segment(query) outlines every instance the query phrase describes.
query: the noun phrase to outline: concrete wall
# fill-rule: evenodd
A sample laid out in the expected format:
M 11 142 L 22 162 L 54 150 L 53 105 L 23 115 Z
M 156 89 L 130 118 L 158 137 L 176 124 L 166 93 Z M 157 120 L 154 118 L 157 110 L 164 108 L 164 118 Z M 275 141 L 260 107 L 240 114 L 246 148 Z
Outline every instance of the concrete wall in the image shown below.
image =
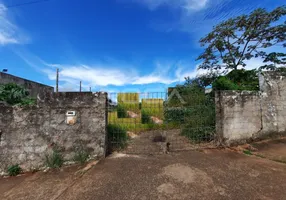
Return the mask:
M 286 81 L 285 77 L 282 73 L 272 72 L 265 72 L 259 76 L 260 88 L 260 92 L 240 91 L 220 91 L 216 92 L 216 130 L 219 142 L 228 145 L 240 143 L 244 143 L 247 141 L 264 137 L 275 134 L 286 134 Z
M 216 94 L 217 111 L 216 114 L 216 125 L 217 133 L 219 134 L 221 142 L 223 142 L 227 145 L 229 145 L 237 142 L 242 143 L 248 140 L 253 137 L 261 131 L 262 127 L 261 119 L 260 102 L 260 96 L 258 92 L 244 91 L 221 91 Z
M 282 73 L 269 72 L 259 76 L 260 78 L 261 102 L 262 110 L 263 132 L 266 134 L 274 134 L 272 133 L 284 134 L 286 131 L 286 76 Z
M 0 84 L 13 83 L 15 83 L 22 86 L 28 90 L 30 94 L 31 97 L 37 97 L 37 94 L 42 93 L 49 92 L 53 92 L 54 90 L 54 88 L 53 87 L 42 84 L 25 79 L 18 77 L 5 73 L 0 72 Z
M 76 148 L 81 147 L 88 151 L 93 158 L 99 158 L 105 156 L 106 128 L 107 119 L 106 118 L 106 111 L 107 93 L 61 93 L 55 94 L 47 93 L 44 95 L 39 96 L 38 106 L 19 108 L 21 107 L 0 107 L 0 171 L 6 170 L 8 166 L 19 163 L 24 170 L 29 170 L 33 168 L 38 168 L 44 165 L 45 155 L 52 152 L 52 150 L 55 145 L 62 150 L 65 160 L 71 160 L 76 152 Z M 77 121 L 71 126 L 66 123 L 66 111 L 76 111 Z

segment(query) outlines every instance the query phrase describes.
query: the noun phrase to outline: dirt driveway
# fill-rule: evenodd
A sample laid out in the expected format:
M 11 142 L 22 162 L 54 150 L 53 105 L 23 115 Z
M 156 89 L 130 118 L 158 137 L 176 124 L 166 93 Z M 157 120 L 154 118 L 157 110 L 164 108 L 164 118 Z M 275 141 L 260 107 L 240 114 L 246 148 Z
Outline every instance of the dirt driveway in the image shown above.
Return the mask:
M 69 199 L 111 200 L 116 199 L 120 200 L 129 199 L 146 199 L 233 199 L 285 199 L 286 193 L 286 166 L 285 164 L 272 161 L 262 158 L 240 154 L 227 150 L 209 150 L 204 152 L 192 151 L 153 156 L 108 158 L 95 166 L 83 175 L 74 175 L 78 168 L 77 166 L 65 168 L 61 171 L 43 172 L 17 177 L 4 179 L 0 179 L 0 199 L 25 199 L 29 200 L 44 199 Z

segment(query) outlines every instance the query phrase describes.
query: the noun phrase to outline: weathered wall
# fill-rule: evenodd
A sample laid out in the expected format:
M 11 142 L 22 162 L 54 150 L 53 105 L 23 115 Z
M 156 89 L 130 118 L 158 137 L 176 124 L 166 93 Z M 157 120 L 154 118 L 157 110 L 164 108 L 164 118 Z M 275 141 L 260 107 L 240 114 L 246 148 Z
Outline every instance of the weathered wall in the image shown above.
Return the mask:
M 260 96 L 258 92 L 244 91 L 219 91 L 216 96 L 217 107 L 216 118 L 217 129 L 217 133 L 221 134 L 220 139 L 228 145 L 234 143 L 238 141 L 243 142 L 251 138 L 256 134 L 260 132 L 262 127 L 261 119 L 260 104 Z
M 277 72 L 265 72 L 259 76 L 260 88 L 260 92 L 238 91 L 220 91 L 216 92 L 216 131 L 220 142 L 229 145 L 239 143 L 244 143 L 249 140 L 263 137 L 275 134 L 286 134 L 286 81 L 285 76 Z
M 20 85 L 25 88 L 29 91 L 31 97 L 38 97 L 36 96 L 40 93 L 51 92 L 55 91 L 53 87 L 42 84 L 32 81 L 18 77 L 5 73 L 0 72 L 0 84 L 13 83 Z
M 268 72 L 260 76 L 261 103 L 262 109 L 263 132 L 266 134 L 274 134 L 272 133 L 282 134 L 286 133 L 286 77 L 282 73 Z
M 66 160 L 71 160 L 75 153 L 77 147 L 82 146 L 90 153 L 91 157 L 99 158 L 105 156 L 106 126 L 106 111 L 107 93 L 53 93 L 55 94 L 48 93 L 39 97 L 37 106 L 21 108 L 17 107 L 0 107 L 0 129 L 1 133 L 0 142 L 0 171 L 6 170 L 8 166 L 15 164 L 20 164 L 23 169 L 28 170 L 34 168 L 38 168 L 44 165 L 44 159 L 46 154 L 51 152 L 53 147 L 56 145 L 61 149 Z M 66 123 L 66 111 L 76 111 L 77 121 L 73 126 Z

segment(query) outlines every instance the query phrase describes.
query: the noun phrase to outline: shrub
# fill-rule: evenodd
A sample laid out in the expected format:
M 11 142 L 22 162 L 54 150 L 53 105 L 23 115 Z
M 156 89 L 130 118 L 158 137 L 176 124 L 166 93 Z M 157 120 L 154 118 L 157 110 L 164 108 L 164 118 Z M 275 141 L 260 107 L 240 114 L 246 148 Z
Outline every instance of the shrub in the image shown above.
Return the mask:
M 108 136 L 109 147 L 109 151 L 113 151 L 118 149 L 122 149 L 126 147 L 128 139 L 128 136 L 126 130 L 120 126 L 115 124 L 108 124 L 107 128 Z
M 212 85 L 215 90 L 238 90 L 239 88 L 239 86 L 227 78 L 228 77 L 222 76 L 224 77 L 220 77 L 212 84 L 214 85 Z
M 215 127 L 206 126 L 198 127 L 192 127 L 191 125 L 187 125 L 183 127 L 181 131 L 181 134 L 185 136 L 192 141 L 196 143 L 197 142 L 211 141 L 214 139 Z
M 89 154 L 85 149 L 81 148 L 79 150 L 78 148 L 75 152 L 75 154 L 73 160 L 78 163 L 83 164 L 87 161 L 90 155 Z
M 239 70 L 233 70 L 225 76 L 222 76 L 218 78 L 214 81 L 212 85 L 215 90 L 246 90 L 255 91 L 259 90 L 259 79 L 258 81 L 257 71 L 253 70 L 246 70 L 243 69 Z
M 63 157 L 59 150 L 55 149 L 54 149 L 52 153 L 53 154 L 47 155 L 46 154 L 45 161 L 46 165 L 50 168 L 59 168 L 63 165 L 64 161 Z
M 182 108 L 177 107 L 179 108 L 166 108 L 164 111 L 164 116 L 165 122 L 170 123 L 177 124 L 179 125 L 184 123 L 186 118 L 188 118 L 189 115 L 190 117 L 191 109 L 192 108 L 188 108 L 180 107 Z
M 30 105 L 32 103 L 34 104 L 35 102 L 35 100 L 32 101 L 32 99 L 28 98 L 29 93 L 27 90 L 20 86 L 14 83 L 9 83 L 7 84 L 0 84 L 0 101 L 2 101 L 6 102 L 11 105 L 21 104 L 26 105 L 27 105 L 28 101 Z
M 8 167 L 7 171 L 10 177 L 11 176 L 16 176 L 21 173 L 22 170 L 18 164 L 16 165 L 15 165 Z
M 185 124 L 182 129 L 181 134 L 185 136 L 191 140 L 195 142 L 208 141 L 210 141 L 214 139 L 215 127 L 215 109 L 214 104 L 208 104 L 210 105 L 202 106 L 198 106 L 192 110 L 190 115 L 189 115 L 187 120 Z
M 22 101 L 18 104 L 21 105 L 25 106 L 28 105 L 35 105 L 36 103 L 36 99 L 30 98 L 26 98 L 22 99 Z
M 128 117 L 127 110 L 124 108 L 125 107 L 120 104 L 118 104 L 117 109 L 117 117 L 120 118 L 127 118 Z
M 150 115 L 147 111 L 143 110 L 141 112 L 141 123 L 144 124 L 149 124 L 153 123 L 151 119 L 151 116 Z

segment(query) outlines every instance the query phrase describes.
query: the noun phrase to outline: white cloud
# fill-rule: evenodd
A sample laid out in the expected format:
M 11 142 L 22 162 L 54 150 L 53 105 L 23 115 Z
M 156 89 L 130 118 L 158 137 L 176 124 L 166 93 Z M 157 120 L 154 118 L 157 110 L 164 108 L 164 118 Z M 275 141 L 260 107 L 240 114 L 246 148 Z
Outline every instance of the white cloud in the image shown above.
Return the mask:
M 190 1 L 186 1 L 186 6 L 185 4 L 184 8 L 190 11 L 191 10 L 199 10 L 205 8 L 208 2 L 208 0 L 188 0 Z
M 132 0 L 138 2 L 147 6 L 150 10 L 154 10 L 163 5 L 175 8 L 184 9 L 189 10 L 187 11 L 196 10 L 200 10 L 206 7 L 209 0 Z
M 10 44 L 17 44 L 22 43 L 27 41 L 28 39 L 23 33 L 20 29 L 16 24 L 12 22 L 8 14 L 8 10 L 5 6 L 5 5 L 0 2 L 0 46 L 2 46 Z
M 167 77 L 162 76 L 154 74 L 152 74 L 148 75 L 139 77 L 136 77 L 132 83 L 133 84 L 148 84 L 157 83 L 170 84 L 177 81 L 175 80 L 177 79 L 171 79 Z
M 2 4 L 0 2 L 0 45 L 4 45 L 14 43 L 18 43 L 17 39 L 15 37 L 15 30 L 16 32 L 17 27 L 8 20 L 7 12 L 7 8 Z
M 106 86 L 110 85 L 119 86 L 129 85 L 129 84 L 133 85 L 137 85 L 157 83 L 169 84 L 174 82 L 175 80 L 164 76 L 164 74 L 160 74 L 155 71 L 148 75 L 139 75 L 134 69 L 124 70 L 119 66 L 115 67 L 105 66 L 97 66 L 77 65 L 79 66 L 53 64 L 52 66 L 60 66 L 60 81 L 72 83 L 77 83 L 81 80 L 88 85 L 95 86 Z M 47 74 L 50 80 L 55 80 L 55 70 L 46 69 L 42 71 Z

